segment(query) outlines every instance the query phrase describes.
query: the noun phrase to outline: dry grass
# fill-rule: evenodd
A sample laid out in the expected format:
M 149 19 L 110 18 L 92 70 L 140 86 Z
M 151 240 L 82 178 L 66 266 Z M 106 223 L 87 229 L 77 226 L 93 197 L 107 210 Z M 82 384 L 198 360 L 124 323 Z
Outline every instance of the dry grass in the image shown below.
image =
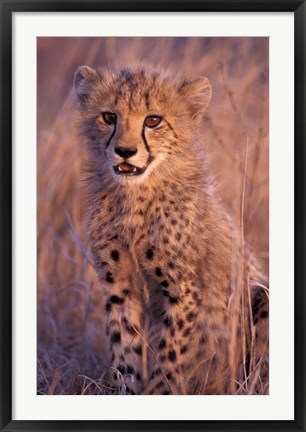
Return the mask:
M 171 65 L 190 77 L 206 75 L 212 83 L 213 97 L 202 124 L 202 149 L 208 159 L 217 184 L 221 200 L 231 213 L 240 230 L 239 249 L 246 243 L 252 246 L 264 269 L 268 272 L 268 38 L 38 38 L 38 281 L 38 373 L 37 394 L 109 394 L 113 389 L 107 378 L 109 360 L 105 342 L 102 297 L 88 252 L 83 224 L 82 151 L 74 123 L 74 100 L 72 85 L 74 71 L 81 63 L 92 66 L 109 65 L 122 65 L 135 60 L 146 59 L 154 64 Z M 243 354 L 241 371 L 237 374 L 233 372 L 233 393 L 243 394 L 268 393 L 268 381 L 262 379 L 262 370 L 267 368 L 267 358 L 256 359 L 254 348 L 254 326 L 251 315 L 250 325 L 253 335 L 250 342 L 250 374 L 246 373 L 246 337 L 242 334 Z M 234 273 L 237 289 L 231 307 L 238 307 L 242 283 L 253 284 L 238 263 Z M 238 321 L 233 323 L 233 333 L 245 317 L 243 307 Z M 118 393 L 125 394 L 125 381 L 119 378 Z M 249 295 L 241 303 L 249 307 Z M 232 350 L 238 342 L 234 336 Z

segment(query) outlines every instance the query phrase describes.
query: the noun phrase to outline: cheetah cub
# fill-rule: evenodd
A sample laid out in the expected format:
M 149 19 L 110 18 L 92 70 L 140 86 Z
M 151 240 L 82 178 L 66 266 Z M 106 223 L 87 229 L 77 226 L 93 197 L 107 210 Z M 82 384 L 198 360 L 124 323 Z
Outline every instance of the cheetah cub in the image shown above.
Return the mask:
M 109 347 L 114 384 L 120 375 L 125 385 L 125 394 L 231 394 L 236 392 L 241 363 L 247 376 L 250 359 L 262 357 L 267 353 L 266 299 L 259 289 L 262 284 L 245 283 L 251 293 L 254 313 L 250 312 L 247 287 L 238 302 L 233 299 L 237 290 L 233 276 L 234 260 L 243 260 L 245 277 L 254 282 L 261 278 L 260 274 L 251 274 L 255 266 L 236 252 L 235 233 L 212 193 L 209 177 L 197 144 L 196 131 L 210 100 L 212 91 L 207 77 L 184 81 L 166 71 L 139 63 L 115 72 L 108 70 L 96 71 L 86 66 L 79 67 L 75 74 L 74 84 L 78 100 L 80 133 L 86 140 L 89 163 L 88 190 L 88 234 L 91 251 L 104 295 Z M 260 314 L 263 322 L 261 335 L 251 337 L 250 318 L 255 329 Z M 254 340 L 260 339 L 262 353 L 254 352 Z

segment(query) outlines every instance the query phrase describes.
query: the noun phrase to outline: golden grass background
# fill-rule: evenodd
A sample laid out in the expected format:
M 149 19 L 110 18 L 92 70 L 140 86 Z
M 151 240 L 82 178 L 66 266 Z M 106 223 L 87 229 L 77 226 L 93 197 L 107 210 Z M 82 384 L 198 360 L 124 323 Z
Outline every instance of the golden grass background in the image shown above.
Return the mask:
M 82 148 L 74 120 L 76 102 L 73 91 L 73 75 L 79 65 L 86 64 L 92 67 L 119 66 L 138 60 L 143 60 L 166 67 L 171 66 L 187 77 L 207 76 L 212 84 L 213 96 L 202 123 L 202 148 L 210 162 L 211 173 L 215 178 L 221 200 L 236 221 L 238 220 L 239 196 L 243 179 L 245 180 L 245 197 L 243 217 L 244 240 L 251 245 L 266 272 L 268 272 L 268 138 L 269 114 L 268 99 L 268 38 L 51 38 L 38 38 L 37 49 L 37 64 L 38 156 L 37 161 L 38 183 L 38 225 L 37 256 L 38 261 L 37 348 L 38 363 L 37 374 L 37 394 L 107 394 L 109 390 L 106 375 L 109 360 L 105 340 L 101 289 L 98 285 L 88 252 L 84 222 L 84 200 L 82 180 Z M 245 152 L 247 140 L 248 147 L 245 173 L 244 175 Z M 243 392 L 248 394 L 248 389 L 244 384 Z

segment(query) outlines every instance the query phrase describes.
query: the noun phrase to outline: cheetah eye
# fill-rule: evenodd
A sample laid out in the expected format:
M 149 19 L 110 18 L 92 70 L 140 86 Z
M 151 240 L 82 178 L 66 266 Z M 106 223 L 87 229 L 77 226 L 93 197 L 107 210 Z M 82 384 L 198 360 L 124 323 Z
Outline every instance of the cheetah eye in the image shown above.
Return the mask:
M 157 126 L 161 123 L 162 119 L 162 117 L 160 116 L 147 116 L 145 119 L 144 123 L 146 127 L 153 128 Z
M 104 112 L 106 113 L 102 113 L 102 117 L 105 123 L 109 125 L 117 124 L 116 123 L 117 118 L 116 114 L 108 112 Z

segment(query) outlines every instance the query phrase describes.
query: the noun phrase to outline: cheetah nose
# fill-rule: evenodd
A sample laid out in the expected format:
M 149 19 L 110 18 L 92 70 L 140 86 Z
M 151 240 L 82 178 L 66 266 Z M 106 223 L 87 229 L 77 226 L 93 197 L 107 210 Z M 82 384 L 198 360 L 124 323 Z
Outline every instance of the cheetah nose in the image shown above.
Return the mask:
M 115 149 L 115 153 L 116 153 L 123 158 L 127 159 L 131 157 L 137 153 L 137 147 L 135 150 L 135 148 L 117 147 Z

